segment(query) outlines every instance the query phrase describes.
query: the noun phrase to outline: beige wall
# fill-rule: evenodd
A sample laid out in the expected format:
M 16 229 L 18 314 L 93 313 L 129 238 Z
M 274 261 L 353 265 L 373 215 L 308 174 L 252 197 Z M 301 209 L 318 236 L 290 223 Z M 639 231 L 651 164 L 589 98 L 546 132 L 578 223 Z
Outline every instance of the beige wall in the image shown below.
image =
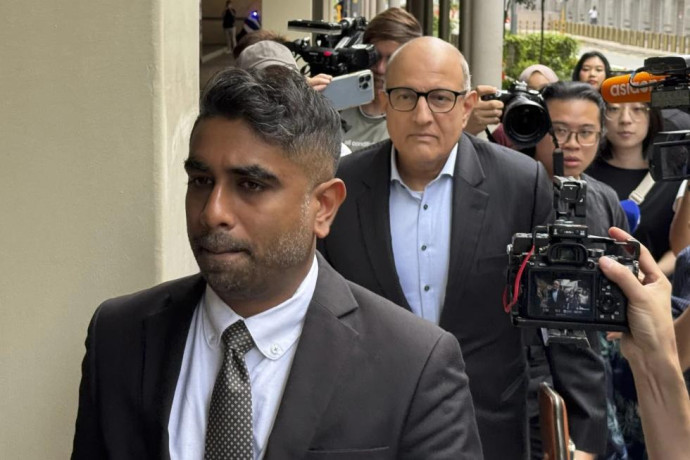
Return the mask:
M 297 19 L 312 19 L 312 2 L 308 0 L 278 1 L 274 0 L 263 0 L 263 27 L 269 30 L 275 31 L 283 34 L 290 39 L 297 39 L 305 36 L 304 32 L 288 32 L 287 27 L 288 20 Z
M 194 270 L 185 238 L 183 205 L 184 181 L 181 165 L 186 153 L 187 135 L 196 112 L 198 93 L 198 6 L 197 2 L 78 0 L 36 3 L 19 0 L 3 0 L 0 12 L 4 22 L 0 30 L 0 160 L 0 314 L 0 459 L 66 459 L 70 452 L 86 326 L 95 306 L 107 297 L 127 293 Z

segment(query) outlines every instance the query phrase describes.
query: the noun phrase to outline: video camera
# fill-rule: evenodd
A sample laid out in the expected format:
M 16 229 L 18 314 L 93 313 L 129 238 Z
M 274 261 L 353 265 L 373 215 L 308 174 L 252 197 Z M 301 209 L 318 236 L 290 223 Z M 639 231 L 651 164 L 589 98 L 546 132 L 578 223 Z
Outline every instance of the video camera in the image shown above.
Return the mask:
M 557 219 L 553 224 L 535 227 L 531 233 L 516 233 L 507 248 L 509 263 L 506 290 L 504 294 L 504 308 L 510 313 L 513 324 L 517 326 L 531 326 L 549 328 L 550 341 L 575 342 L 585 340 L 583 330 L 627 331 L 627 300 L 620 288 L 605 277 L 599 267 L 599 259 L 603 256 L 611 257 L 627 267 L 637 276 L 639 269 L 640 246 L 638 241 L 618 242 L 609 237 L 590 236 L 585 224 L 587 185 L 585 181 L 554 176 L 554 205 Z
M 324 21 L 300 20 L 294 20 L 288 21 L 288 29 L 317 34 L 314 39 L 315 45 L 311 44 L 310 38 L 305 38 L 286 43 L 287 47 L 294 53 L 300 56 L 307 64 L 310 75 L 314 76 L 320 73 L 324 73 L 337 76 L 370 68 L 378 61 L 379 57 L 373 44 L 362 44 L 362 39 L 366 24 L 366 19 L 362 17 L 344 19 L 337 23 Z M 301 70 L 304 74 L 306 66 Z
M 496 93 L 482 96 L 482 100 L 500 100 L 505 104 L 501 119 L 505 133 L 514 144 L 516 148 L 526 148 L 535 146 L 549 131 L 551 124 L 545 103 L 539 92 L 528 88 L 525 82 L 514 82 L 508 90 L 497 91 Z

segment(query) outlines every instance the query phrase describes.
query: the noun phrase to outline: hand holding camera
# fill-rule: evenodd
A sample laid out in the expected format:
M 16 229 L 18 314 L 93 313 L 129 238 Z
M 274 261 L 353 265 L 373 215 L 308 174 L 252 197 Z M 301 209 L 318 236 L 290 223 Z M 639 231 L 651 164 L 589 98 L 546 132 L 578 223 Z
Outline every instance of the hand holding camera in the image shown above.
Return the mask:
M 487 100 L 485 97 L 490 97 L 498 93 L 498 89 L 492 86 L 484 85 L 478 85 L 475 90 L 478 94 L 479 98 L 469 118 L 465 131 L 471 134 L 476 135 L 483 131 L 489 125 L 494 125 L 499 123 L 503 112 L 504 104 L 502 100 L 493 98 Z
M 675 351 L 675 338 L 673 322 L 670 310 L 671 285 L 667 277 L 663 274 L 646 248 L 642 245 L 639 260 L 640 270 L 643 275 L 642 283 L 627 267 L 608 257 L 601 258 L 599 262 L 600 268 L 606 277 L 619 286 L 628 299 L 628 324 L 630 332 L 624 334 L 621 345 L 623 354 L 631 361 L 649 359 L 654 353 Z M 633 238 L 622 230 L 614 227 L 609 232 L 611 237 L 620 242 L 628 241 Z

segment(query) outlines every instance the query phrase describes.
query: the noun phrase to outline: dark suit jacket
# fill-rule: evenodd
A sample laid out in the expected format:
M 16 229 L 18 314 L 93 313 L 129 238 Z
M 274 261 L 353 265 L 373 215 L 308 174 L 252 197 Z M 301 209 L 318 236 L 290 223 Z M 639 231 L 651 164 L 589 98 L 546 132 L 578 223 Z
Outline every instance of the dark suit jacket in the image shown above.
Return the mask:
M 460 349 L 454 337 L 370 292 L 343 279 L 319 255 L 319 275 L 314 295 L 306 314 L 304 326 L 275 422 L 267 444 L 265 459 L 336 458 L 478 459 L 482 457 L 468 384 Z M 98 308 L 89 326 L 72 459 L 148 459 L 169 458 L 167 426 L 192 314 L 205 288 L 203 277 L 197 275 L 163 284 L 136 294 L 107 301 Z
M 547 305 L 550 307 L 556 307 L 561 308 L 565 305 L 566 301 L 566 297 L 564 292 L 562 289 L 558 289 L 555 301 L 553 296 L 554 290 L 552 289 L 548 289 L 547 294 Z
M 512 326 L 509 316 L 503 312 L 501 296 L 506 281 L 505 270 L 507 263 L 506 247 L 515 232 L 530 232 L 535 225 L 546 223 L 552 216 L 553 191 L 544 167 L 524 154 L 462 134 L 453 179 L 450 256 L 447 288 L 439 325 L 457 337 L 461 345 L 467 368 L 484 454 L 487 459 L 516 459 L 527 452 L 526 431 L 526 363 L 519 330 Z M 336 218 L 328 237 L 318 244 L 322 253 L 343 276 L 409 309 L 397 276 L 390 235 L 389 200 L 391 140 L 388 140 L 343 158 L 337 174 L 346 182 L 348 195 Z M 586 352 L 584 371 L 593 374 L 579 379 L 575 367 L 581 352 L 567 346 L 568 363 L 557 360 L 569 368 L 564 375 L 575 376 L 575 387 L 565 391 L 566 395 L 576 395 L 575 403 L 568 407 L 575 441 L 595 436 L 600 445 L 598 430 L 606 433 L 604 378 L 603 364 L 596 354 Z M 587 381 L 588 377 L 596 377 L 591 385 Z

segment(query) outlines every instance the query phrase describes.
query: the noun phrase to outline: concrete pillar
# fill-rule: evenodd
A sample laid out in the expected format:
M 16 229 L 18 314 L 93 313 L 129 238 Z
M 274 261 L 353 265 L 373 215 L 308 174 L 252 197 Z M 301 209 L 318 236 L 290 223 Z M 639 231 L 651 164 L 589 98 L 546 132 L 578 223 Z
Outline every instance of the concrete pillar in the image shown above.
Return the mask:
M 480 2 L 465 1 L 462 5 L 463 15 L 461 49 L 468 61 L 472 75 L 473 86 L 480 84 L 486 84 L 501 87 L 503 40 L 503 0 L 484 0 Z M 467 21 L 465 9 L 469 3 L 472 3 L 469 13 L 469 21 Z M 467 36 L 464 29 L 470 27 L 470 36 Z
M 399 0 L 389 0 L 388 3 L 389 7 L 400 7 L 401 5 L 401 1 Z
M 450 0 L 440 0 L 439 5 L 439 37 L 447 41 L 449 40 L 450 36 Z
M 473 2 L 470 0 L 460 0 L 460 16 L 459 21 L 460 25 L 459 48 L 468 62 L 471 62 L 472 54 L 472 50 L 471 43 L 473 38 L 472 34 L 473 30 L 472 23 L 472 18 Z
M 384 0 L 376 0 L 376 14 L 377 14 L 387 9 L 387 2 Z
M 333 21 L 335 18 L 335 9 L 331 7 L 331 2 L 328 0 L 312 0 L 312 13 L 310 18 L 314 20 L 318 20 Z
M 71 451 L 86 327 L 97 305 L 108 297 L 129 293 L 197 270 L 187 243 L 184 214 L 185 175 L 182 166 L 188 152 L 188 134 L 196 115 L 199 90 L 199 3 L 126 0 L 114 2 L 83 0 L 32 5 L 22 0 L 3 0 L 0 60 L 0 123 L 3 143 L 0 176 L 0 255 L 0 387 L 0 457 L 10 459 L 68 458 Z

